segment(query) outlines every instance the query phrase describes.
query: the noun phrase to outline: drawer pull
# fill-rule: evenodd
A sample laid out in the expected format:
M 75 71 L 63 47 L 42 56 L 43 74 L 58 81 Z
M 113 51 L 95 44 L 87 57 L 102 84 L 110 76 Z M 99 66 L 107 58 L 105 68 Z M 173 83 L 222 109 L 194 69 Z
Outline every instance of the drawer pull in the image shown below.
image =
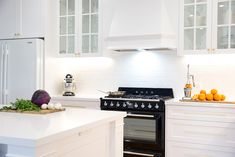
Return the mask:
M 152 154 L 141 153 L 129 151 L 124 151 L 124 154 L 134 155 L 148 157 L 154 157 L 154 155 Z
M 127 116 L 127 117 L 130 116 L 128 117 L 133 117 L 146 118 L 154 118 L 154 115 L 148 115 L 136 114 L 132 114 L 128 113 Z
M 90 132 L 91 132 L 92 129 L 90 129 L 80 132 L 78 132 L 78 136 L 82 136 Z

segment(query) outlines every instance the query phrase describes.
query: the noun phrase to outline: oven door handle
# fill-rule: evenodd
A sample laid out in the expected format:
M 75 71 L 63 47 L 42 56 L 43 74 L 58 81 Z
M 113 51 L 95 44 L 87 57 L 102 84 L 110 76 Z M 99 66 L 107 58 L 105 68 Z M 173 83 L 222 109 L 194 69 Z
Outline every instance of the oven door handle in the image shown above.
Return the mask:
M 148 157 L 153 157 L 156 155 L 151 154 L 141 153 L 130 151 L 124 151 L 124 154 L 134 155 Z
M 133 114 L 129 113 L 128 112 L 127 117 L 129 116 L 130 117 L 134 117 L 147 118 L 154 118 L 154 115 L 149 115 L 137 114 Z

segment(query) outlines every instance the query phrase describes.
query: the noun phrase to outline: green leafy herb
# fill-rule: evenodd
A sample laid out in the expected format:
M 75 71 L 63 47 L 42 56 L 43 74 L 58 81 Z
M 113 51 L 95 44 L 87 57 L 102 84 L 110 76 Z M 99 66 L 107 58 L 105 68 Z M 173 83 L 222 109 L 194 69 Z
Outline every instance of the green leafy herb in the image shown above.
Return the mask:
M 11 110 L 13 108 L 10 106 L 5 106 L 0 109 L 1 110 Z
M 23 112 L 21 111 L 37 111 L 39 112 L 41 110 L 39 106 L 36 105 L 29 100 L 20 99 L 16 99 L 16 102 L 14 103 L 10 103 L 12 104 L 11 109 L 15 109 L 15 110 Z

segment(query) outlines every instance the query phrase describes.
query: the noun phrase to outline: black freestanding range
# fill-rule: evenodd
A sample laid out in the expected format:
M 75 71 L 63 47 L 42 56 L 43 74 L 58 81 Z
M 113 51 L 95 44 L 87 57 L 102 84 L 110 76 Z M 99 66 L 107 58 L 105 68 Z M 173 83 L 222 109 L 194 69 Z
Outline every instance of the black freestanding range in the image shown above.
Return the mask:
M 169 88 L 142 88 L 124 87 L 120 87 L 117 91 L 123 91 L 126 93 L 120 97 L 111 95 L 101 98 L 101 105 L 100 103 L 101 110 L 119 111 L 123 111 L 127 112 L 127 116 L 124 120 L 124 157 L 165 157 L 165 101 L 173 98 L 173 89 Z

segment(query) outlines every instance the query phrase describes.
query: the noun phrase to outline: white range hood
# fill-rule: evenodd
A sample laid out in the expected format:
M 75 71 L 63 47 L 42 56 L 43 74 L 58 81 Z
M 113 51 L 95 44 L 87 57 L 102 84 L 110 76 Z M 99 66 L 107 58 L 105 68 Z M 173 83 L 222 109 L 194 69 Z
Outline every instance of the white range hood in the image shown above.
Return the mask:
M 176 42 L 177 18 L 178 0 L 114 0 L 116 5 L 114 11 L 109 34 L 107 40 L 107 45 L 108 49 L 118 51 L 127 51 L 150 50 L 163 50 L 176 49 Z

